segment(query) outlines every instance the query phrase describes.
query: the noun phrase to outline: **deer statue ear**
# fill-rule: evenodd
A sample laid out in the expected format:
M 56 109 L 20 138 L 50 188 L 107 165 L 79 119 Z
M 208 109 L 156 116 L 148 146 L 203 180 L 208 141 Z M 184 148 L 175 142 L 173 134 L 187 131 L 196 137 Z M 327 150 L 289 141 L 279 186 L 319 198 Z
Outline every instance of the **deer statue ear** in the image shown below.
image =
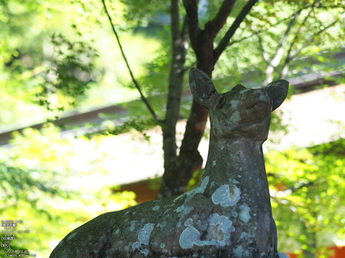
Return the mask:
M 218 94 L 218 93 L 214 86 L 212 81 L 207 74 L 200 70 L 195 68 L 191 68 L 189 76 L 190 86 L 194 100 L 206 108 L 209 109 L 209 103 L 210 97 L 214 94 Z
M 288 92 L 289 86 L 289 82 L 285 80 L 280 80 L 272 82 L 266 87 L 266 89 L 272 101 L 272 111 L 273 111 L 279 107 L 282 104 L 286 97 Z

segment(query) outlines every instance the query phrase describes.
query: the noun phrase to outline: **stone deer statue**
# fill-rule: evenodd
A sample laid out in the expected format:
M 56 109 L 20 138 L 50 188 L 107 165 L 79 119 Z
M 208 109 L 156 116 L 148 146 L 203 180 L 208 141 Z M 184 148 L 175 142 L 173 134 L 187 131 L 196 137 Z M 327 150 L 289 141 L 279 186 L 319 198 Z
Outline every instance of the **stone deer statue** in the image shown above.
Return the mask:
M 208 158 L 204 173 L 196 188 L 177 197 L 171 197 L 150 201 L 124 210 L 103 214 L 74 230 L 63 239 L 51 254 L 50 258 L 76 258 L 169 257 L 230 257 L 234 258 L 245 257 L 288 257 L 277 251 L 277 237 L 276 226 L 272 216 L 269 190 L 261 144 L 267 139 L 272 111 L 280 105 L 286 97 L 288 89 L 288 82 L 283 80 L 273 82 L 263 89 L 248 89 L 241 85 L 235 86 L 231 91 L 221 94 L 217 92 L 210 78 L 200 70 L 192 68 L 190 72 L 190 87 L 195 100 L 209 110 L 211 125 L 211 132 Z

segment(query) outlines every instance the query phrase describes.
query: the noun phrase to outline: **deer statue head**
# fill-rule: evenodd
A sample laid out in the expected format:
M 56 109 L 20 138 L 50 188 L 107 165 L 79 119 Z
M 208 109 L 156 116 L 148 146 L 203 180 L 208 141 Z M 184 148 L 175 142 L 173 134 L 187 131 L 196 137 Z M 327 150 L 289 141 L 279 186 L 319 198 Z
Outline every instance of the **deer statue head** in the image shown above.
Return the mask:
M 239 84 L 230 91 L 222 94 L 218 93 L 208 75 L 200 70 L 192 68 L 190 72 L 190 87 L 195 100 L 200 104 L 209 110 L 211 122 L 211 135 L 222 138 L 248 137 L 264 141 L 267 139 L 270 121 L 271 112 L 278 108 L 285 99 L 287 95 L 289 83 L 284 80 L 280 80 L 270 83 L 266 88 L 260 89 L 249 89 Z

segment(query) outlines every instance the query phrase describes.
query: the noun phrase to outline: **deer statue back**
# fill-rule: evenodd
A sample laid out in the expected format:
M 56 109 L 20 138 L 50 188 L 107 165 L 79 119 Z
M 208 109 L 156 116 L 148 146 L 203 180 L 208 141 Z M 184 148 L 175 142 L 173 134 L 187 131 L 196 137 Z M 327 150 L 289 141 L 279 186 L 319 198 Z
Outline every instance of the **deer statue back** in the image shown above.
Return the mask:
M 194 99 L 210 111 L 211 132 L 208 158 L 204 173 L 196 188 L 177 197 L 169 197 L 140 204 L 124 210 L 103 214 L 74 230 L 63 239 L 51 254 L 50 258 L 135 257 L 249 257 L 288 257 L 277 252 L 277 233 L 272 214 L 268 184 L 261 144 L 267 139 L 272 111 L 280 105 L 286 97 L 288 89 L 288 82 L 283 80 L 273 82 L 264 89 L 248 89 L 241 85 L 237 85 L 229 92 L 222 94 L 217 92 L 210 78 L 200 70 L 192 68 L 190 74 L 190 85 Z

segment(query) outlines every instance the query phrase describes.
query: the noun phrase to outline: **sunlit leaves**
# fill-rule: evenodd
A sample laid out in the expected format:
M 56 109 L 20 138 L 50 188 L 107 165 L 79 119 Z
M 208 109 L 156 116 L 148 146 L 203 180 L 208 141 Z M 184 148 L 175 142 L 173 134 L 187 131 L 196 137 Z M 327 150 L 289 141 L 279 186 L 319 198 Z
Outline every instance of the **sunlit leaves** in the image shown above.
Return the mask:
M 0 149 L 0 217 L 7 219 L 22 219 L 26 227 L 30 228 L 31 234 L 21 236 L 20 242 L 16 242 L 20 248 L 25 247 L 31 251 L 39 253 L 43 257 L 47 257 L 58 240 L 59 240 L 71 230 L 101 213 L 125 208 L 137 204 L 134 200 L 135 196 L 132 192 L 114 193 L 105 183 L 100 189 L 97 179 L 108 173 L 109 169 L 106 164 L 111 163 L 111 157 L 108 156 L 108 152 L 102 152 L 97 148 L 103 139 L 95 137 L 91 140 L 84 138 L 75 139 L 72 135 L 64 139 L 60 138 L 60 130 L 51 125 L 46 125 L 41 132 L 35 129 L 28 128 L 21 133 L 15 133 L 12 148 Z
M 133 131 L 138 132 L 143 135 L 146 140 L 149 140 L 149 136 L 147 134 L 148 130 L 152 128 L 157 127 L 158 123 L 151 116 L 147 116 L 137 117 L 133 116 L 131 119 L 123 120 L 122 118 L 122 123 L 115 126 L 111 121 L 107 120 L 107 122 L 100 125 L 88 125 L 87 128 L 88 132 L 83 136 L 86 137 L 91 138 L 97 135 L 102 135 L 107 136 L 114 135 L 118 135 Z
M 78 99 L 85 96 L 85 93 L 88 87 L 94 67 L 94 59 L 97 55 L 96 50 L 86 43 L 81 41 L 75 42 L 70 41 L 60 34 L 56 35 L 52 34 L 51 41 L 54 46 L 54 50 L 53 57 L 45 74 L 43 74 L 44 81 L 41 85 L 42 91 L 37 94 L 39 104 L 46 106 L 50 110 L 58 109 L 59 110 L 63 110 L 66 105 L 70 105 L 75 106 Z
M 271 152 L 266 155 L 266 166 L 269 177 L 273 200 L 272 206 L 274 210 L 273 213 L 277 221 L 278 231 L 282 236 L 295 239 L 300 246 L 294 246 L 295 249 L 301 248 L 311 252 L 316 252 L 316 249 L 324 247 L 322 245 L 318 246 L 316 240 L 326 234 L 333 233 L 343 234 L 345 210 L 345 193 L 343 189 L 345 182 L 343 175 L 345 169 L 345 165 L 343 161 L 343 155 L 345 148 L 345 140 L 341 138 L 335 142 L 327 143 L 309 148 L 298 148 L 281 152 Z M 282 243 L 283 248 L 288 248 L 288 246 Z
M 283 46 L 283 55 L 279 63 L 273 72 L 274 78 L 278 78 L 281 74 L 290 48 L 291 48 L 289 55 L 297 60 L 296 64 L 292 62 L 288 75 L 295 77 L 305 73 L 307 68 L 309 73 L 340 69 L 339 65 L 334 57 L 329 58 L 325 52 L 333 52 L 340 51 L 340 47 L 344 45 L 344 29 L 341 25 L 343 22 L 342 14 L 344 10 L 341 4 L 335 5 L 333 1 L 323 1 L 289 1 L 289 5 L 284 1 L 260 1 L 246 18 L 245 22 L 246 26 L 241 27 L 239 31 L 234 36 L 230 44 L 235 43 L 228 48 L 226 55 L 231 58 L 227 63 L 233 63 L 228 67 L 233 67 L 234 72 L 239 69 L 243 69 L 242 74 L 246 74 L 258 80 L 258 83 L 262 82 L 265 75 L 264 72 L 268 65 L 263 56 L 263 48 L 266 53 L 265 54 L 273 60 L 278 48 L 291 20 L 298 14 L 298 19 L 286 37 L 286 42 Z M 262 46 L 261 48 L 257 37 L 261 37 Z M 232 61 L 235 55 L 236 62 Z M 313 3 L 318 3 L 314 6 L 313 7 Z
M 127 10 L 124 13 L 124 19 L 130 24 L 137 26 L 147 26 L 148 22 L 156 17 L 165 13 L 169 13 L 170 2 L 168 1 L 155 0 L 151 1 L 139 0 L 119 0 L 125 5 Z
M 0 70 L 2 97 L 8 99 L 15 95 L 14 102 L 6 101 L 7 113 L 14 108 L 28 109 L 22 103 L 37 93 L 39 103 L 51 109 L 62 110 L 69 106 L 75 106 L 86 94 L 89 87 L 98 85 L 102 75 L 102 69 L 95 67 L 94 59 L 97 53 L 86 36 L 84 44 L 81 37 L 92 30 L 102 43 L 107 42 L 105 54 L 118 47 L 103 38 L 103 34 L 89 24 L 102 24 L 104 17 L 101 1 L 91 0 L 87 1 L 75 0 L 71 8 L 79 14 L 71 23 L 77 38 L 53 34 L 51 41 L 54 45 L 53 55 L 48 55 L 42 39 L 45 34 L 41 29 L 47 20 L 51 20 L 55 1 L 1 1 L 4 7 L 0 12 L 1 31 L 0 36 Z M 96 194 L 97 202 L 86 193 L 77 201 L 66 201 L 60 196 L 69 192 L 67 188 L 80 180 L 77 176 L 108 171 L 92 156 L 83 155 L 58 137 L 58 132 L 52 130 L 43 135 L 37 131 L 28 129 L 15 137 L 19 150 L 6 152 L 7 160 L 0 168 L 2 196 L 6 199 L 6 216 L 19 216 L 26 215 L 31 219 L 33 227 L 48 235 L 57 228 L 50 224 L 45 230 L 36 218 L 40 213 L 52 218 L 51 210 L 58 210 L 54 215 L 59 214 L 59 225 L 72 228 L 101 212 L 135 204 L 131 193 L 114 195 L 106 188 Z M 273 206 L 278 217 L 277 225 L 288 237 L 296 239 L 303 248 L 312 248 L 314 237 L 326 227 L 336 230 L 344 228 L 343 190 L 345 186 L 343 178 L 344 160 L 335 154 L 338 150 L 333 142 L 331 148 L 319 146 L 315 149 L 294 149 L 282 153 L 272 152 L 267 157 L 267 169 L 271 185 L 276 186 Z M 231 46 L 216 66 L 214 74 L 215 82 L 221 91 L 226 91 L 238 83 L 255 87 L 263 81 L 265 64 L 258 45 L 257 35 L 261 35 L 268 55 L 274 55 L 281 36 L 294 13 L 304 7 L 301 18 L 306 16 L 314 1 L 260 1 L 232 39 L 237 42 Z M 320 1 L 320 5 L 305 24 L 300 19 L 293 31 L 299 37 L 289 36 L 288 40 L 298 48 L 309 40 L 305 49 L 300 53 L 300 57 L 311 57 L 311 59 L 301 58 L 294 66 L 292 72 L 294 76 L 319 70 L 335 70 L 338 66 L 333 57 L 318 54 L 323 51 L 333 50 L 344 42 L 344 33 L 339 22 L 321 35 L 316 34 L 335 19 L 342 20 L 343 5 L 333 8 L 334 1 Z M 161 28 L 169 24 L 169 1 L 122 0 L 118 1 L 107 1 L 113 20 L 121 31 L 139 26 Z M 160 117 L 164 117 L 166 99 L 161 97 L 168 89 L 168 76 L 170 64 L 170 38 L 165 30 L 160 37 L 150 31 L 153 41 L 163 40 L 162 51 L 146 67 L 145 76 L 141 79 L 143 91 L 152 98 L 152 104 L 158 112 Z M 142 103 L 127 105 L 131 118 L 117 127 L 108 123 L 103 126 L 92 125 L 88 128 L 93 132 L 99 129 L 107 135 L 115 135 L 134 130 L 141 132 L 147 140 L 146 130 L 158 124 L 147 118 Z M 111 88 L 117 79 L 120 85 L 128 83 L 119 76 L 126 74 L 119 66 L 122 61 L 111 56 L 106 73 L 112 77 L 107 83 Z M 222 1 L 200 1 L 200 22 L 213 18 Z M 123 44 L 132 52 L 138 51 L 142 41 L 134 40 L 133 44 Z M 145 62 L 149 46 L 145 47 L 141 54 L 135 59 L 135 63 Z M 183 116 L 189 116 L 190 100 L 183 101 Z M 187 55 L 187 67 L 194 64 L 195 58 L 190 51 Z M 87 149 L 87 138 L 81 138 L 77 144 L 81 148 Z M 105 92 L 100 93 L 99 103 L 104 104 Z M 2 111 L 2 124 L 14 119 L 4 119 L 7 115 Z M 230 17 L 225 28 L 230 27 L 235 17 Z M 81 214 L 66 215 L 72 208 Z M 280 123 L 279 116 L 273 118 L 274 126 Z M 90 201 L 88 209 L 81 212 L 86 201 Z M 274 76 L 279 76 L 280 64 Z M 199 179 L 193 178 L 191 186 Z M 154 23 L 159 15 L 159 24 Z M 19 114 L 25 118 L 24 111 Z M 317 61 L 310 65 L 312 59 Z M 92 141 L 98 137 L 93 136 Z M 21 187 L 20 182 L 25 182 Z

